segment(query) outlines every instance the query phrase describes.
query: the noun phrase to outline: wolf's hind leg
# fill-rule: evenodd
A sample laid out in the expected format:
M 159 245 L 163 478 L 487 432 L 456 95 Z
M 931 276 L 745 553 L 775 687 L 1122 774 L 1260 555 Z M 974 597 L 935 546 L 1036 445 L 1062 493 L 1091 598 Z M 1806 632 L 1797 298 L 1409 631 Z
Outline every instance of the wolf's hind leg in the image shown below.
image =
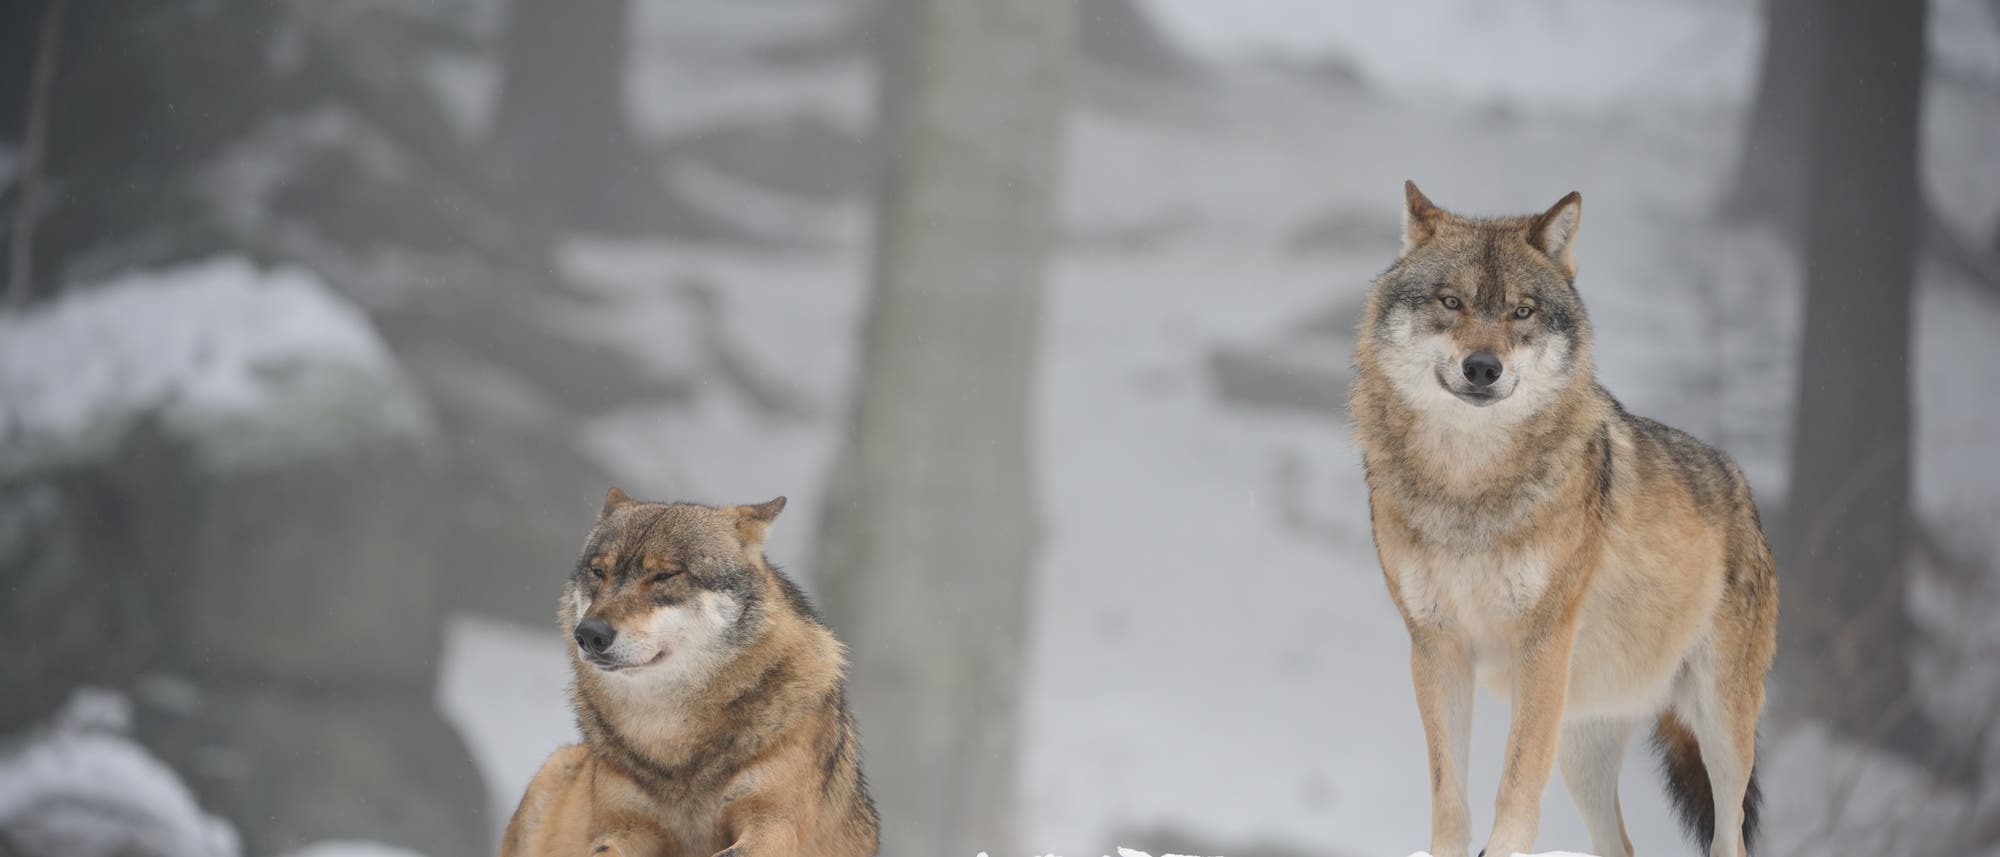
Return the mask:
M 1748 857 L 1750 825 L 1746 825 L 1746 812 L 1755 811 L 1746 803 L 1754 787 L 1752 783 L 1757 720 L 1762 706 L 1762 676 L 1742 675 L 1750 670 L 1735 658 L 1719 657 L 1705 669 L 1694 670 L 1675 704 L 1676 713 L 1697 739 L 1702 766 L 1706 770 L 1713 807 L 1712 839 L 1708 857 Z
M 1565 784 L 1590 833 L 1593 852 L 1601 857 L 1631 857 L 1633 850 L 1623 824 L 1617 789 L 1625 748 L 1637 722 L 1627 718 L 1603 718 L 1565 724 L 1559 739 L 1558 758 Z

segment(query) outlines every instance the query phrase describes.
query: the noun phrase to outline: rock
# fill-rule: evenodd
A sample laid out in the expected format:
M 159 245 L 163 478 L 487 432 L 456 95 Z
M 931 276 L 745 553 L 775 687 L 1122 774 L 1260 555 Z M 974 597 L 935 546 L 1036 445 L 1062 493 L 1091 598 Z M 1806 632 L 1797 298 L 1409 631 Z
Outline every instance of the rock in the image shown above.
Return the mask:
M 1359 304 L 1342 304 L 1256 342 L 1221 346 L 1209 353 L 1209 370 L 1218 396 L 1225 401 L 1250 407 L 1296 409 L 1337 414 L 1345 414 L 1354 344 L 1353 332 L 1361 311 Z
M 434 705 L 453 543 L 439 532 L 435 511 L 450 502 L 448 458 L 431 446 L 438 419 L 360 311 L 303 272 L 258 270 L 239 260 L 218 261 L 132 276 L 68 295 L 37 311 L 0 321 L 0 393 L 10 429 L 0 440 L 0 511 L 19 533 L 0 557 L 6 624 L 0 631 L 0 674 L 23 692 L 0 699 L 0 717 L 11 722 L 37 714 L 79 680 L 148 688 L 138 722 L 142 741 L 186 775 L 203 804 L 238 821 L 253 854 L 332 837 L 367 837 L 446 854 L 476 853 L 489 848 L 484 786 L 469 754 Z
M 570 568 L 588 523 L 613 477 L 576 448 L 579 426 L 587 418 L 636 401 L 680 402 L 693 396 L 692 368 L 636 366 L 626 354 L 551 327 L 547 319 L 578 315 L 578 309 L 550 296 L 493 288 L 429 294 L 380 313 L 383 332 L 433 406 L 440 435 L 452 441 L 428 447 L 428 478 L 410 490 L 421 492 L 422 539 L 437 547 L 436 560 L 445 575 L 446 607 L 538 625 L 550 622 L 561 580 Z
M 1210 375 L 1221 400 L 1254 407 L 1298 409 L 1339 414 L 1344 412 L 1350 375 L 1347 366 L 1352 348 L 1339 348 L 1338 344 L 1291 340 L 1267 345 L 1217 348 L 1209 356 Z
M 1287 250 L 1295 255 L 1330 254 L 1349 254 L 1392 259 L 1401 241 L 1394 219 L 1384 216 L 1380 210 L 1340 206 L 1313 217 L 1292 232 L 1287 242 Z
M 218 472 L 320 454 L 337 454 L 348 445 L 374 438 L 420 439 L 430 431 L 430 414 L 363 313 L 311 275 L 296 269 L 259 270 L 242 258 L 222 257 L 205 262 L 123 275 L 91 288 L 77 289 L 21 314 L 0 316 L 0 485 L 90 464 L 111 454 L 135 425 L 147 419 L 200 458 L 205 469 Z
M 131 724 L 130 703 L 121 695 L 101 690 L 77 691 L 51 724 L 28 735 L 0 758 L 0 853 L 15 855 L 62 855 L 66 857 L 236 857 L 241 851 L 235 830 L 226 822 L 205 812 L 175 772 L 126 736 Z
M 189 717 L 149 706 L 141 709 L 140 730 L 145 742 L 184 773 L 205 804 L 225 811 L 241 823 L 247 853 L 277 853 L 329 839 L 366 839 L 437 855 L 491 854 L 494 846 L 484 783 L 463 741 L 427 697 L 414 697 L 393 687 L 319 685 L 316 689 L 241 687 L 203 690 L 199 708 Z
M 709 126 L 665 144 L 665 151 L 765 189 L 819 202 L 860 196 L 869 189 L 873 167 L 862 133 L 845 127 L 817 112 L 801 112 L 775 117 L 742 118 Z

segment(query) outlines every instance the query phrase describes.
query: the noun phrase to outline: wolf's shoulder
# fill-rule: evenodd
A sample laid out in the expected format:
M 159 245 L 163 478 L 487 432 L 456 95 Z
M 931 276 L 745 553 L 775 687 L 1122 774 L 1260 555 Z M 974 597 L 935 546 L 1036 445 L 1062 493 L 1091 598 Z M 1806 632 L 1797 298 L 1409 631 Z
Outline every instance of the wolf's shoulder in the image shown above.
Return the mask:
M 1677 475 L 1700 502 L 1732 493 L 1743 481 L 1741 470 L 1728 454 L 1690 433 L 1655 419 L 1631 413 L 1613 398 L 1612 418 L 1623 427 L 1631 439 L 1635 454 L 1645 463 L 1654 464 Z

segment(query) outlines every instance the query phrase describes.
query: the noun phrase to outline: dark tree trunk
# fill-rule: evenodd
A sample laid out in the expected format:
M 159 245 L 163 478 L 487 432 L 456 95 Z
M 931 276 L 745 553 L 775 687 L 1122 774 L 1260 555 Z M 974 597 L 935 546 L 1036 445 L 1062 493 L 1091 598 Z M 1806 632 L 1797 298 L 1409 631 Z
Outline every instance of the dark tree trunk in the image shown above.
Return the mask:
M 9 279 L 5 304 L 13 308 L 25 306 L 34 294 L 33 270 L 34 228 L 39 216 L 42 163 L 46 146 L 51 83 L 62 38 L 62 22 L 67 0 L 55 0 L 42 13 L 36 41 L 16 177 L 8 254 Z
M 594 232 L 621 234 L 673 234 L 702 239 L 741 238 L 739 229 L 673 195 L 663 178 L 663 161 L 647 150 L 630 123 L 627 111 L 628 46 L 633 8 L 629 0 L 581 0 L 574 2 L 511 0 L 503 46 L 504 79 L 490 142 L 500 168 L 518 187 L 532 195 L 564 226 Z
M 1758 86 L 1733 186 L 1724 206 L 1729 215 L 1767 222 L 1779 228 L 1787 240 L 1800 241 L 1806 193 L 1806 149 L 1816 86 L 1824 77 L 1821 61 L 1828 23 L 1819 13 L 1823 0 L 1765 0 L 1766 30 L 1760 64 Z
M 1778 546 L 1786 574 L 1781 646 L 1788 681 L 1807 715 L 1824 719 L 1851 736 L 1939 767 L 1934 729 L 1927 729 L 1907 681 L 1917 634 L 1905 610 L 1912 518 L 1910 354 L 1915 267 L 1919 236 L 1918 138 L 1925 53 L 1926 3 L 1832 0 L 1819 5 L 1828 73 L 1816 87 L 1808 145 L 1804 215 L 1807 288 L 1787 523 Z

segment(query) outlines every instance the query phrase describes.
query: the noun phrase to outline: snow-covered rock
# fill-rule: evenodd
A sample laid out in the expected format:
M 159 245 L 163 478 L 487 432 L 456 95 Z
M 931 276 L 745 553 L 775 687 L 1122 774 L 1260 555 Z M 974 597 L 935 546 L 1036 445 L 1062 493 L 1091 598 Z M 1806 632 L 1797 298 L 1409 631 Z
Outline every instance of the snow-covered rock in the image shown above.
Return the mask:
M 0 479 L 91 461 L 109 451 L 137 423 L 151 418 L 173 438 L 191 443 L 208 468 L 227 470 L 339 449 L 359 439 L 382 435 L 420 435 L 430 427 L 429 413 L 364 315 L 310 274 L 296 269 L 261 270 L 242 258 L 225 257 L 168 269 L 134 272 L 97 286 L 76 288 L 53 302 L 16 315 L 0 315 Z
M 0 757 L 0 835 L 23 854 L 57 854 L 74 857 L 235 857 L 240 853 L 236 831 L 228 823 L 204 812 L 181 779 L 149 752 L 126 737 L 131 715 L 128 702 L 115 692 L 81 689 L 45 732 L 33 736 Z

